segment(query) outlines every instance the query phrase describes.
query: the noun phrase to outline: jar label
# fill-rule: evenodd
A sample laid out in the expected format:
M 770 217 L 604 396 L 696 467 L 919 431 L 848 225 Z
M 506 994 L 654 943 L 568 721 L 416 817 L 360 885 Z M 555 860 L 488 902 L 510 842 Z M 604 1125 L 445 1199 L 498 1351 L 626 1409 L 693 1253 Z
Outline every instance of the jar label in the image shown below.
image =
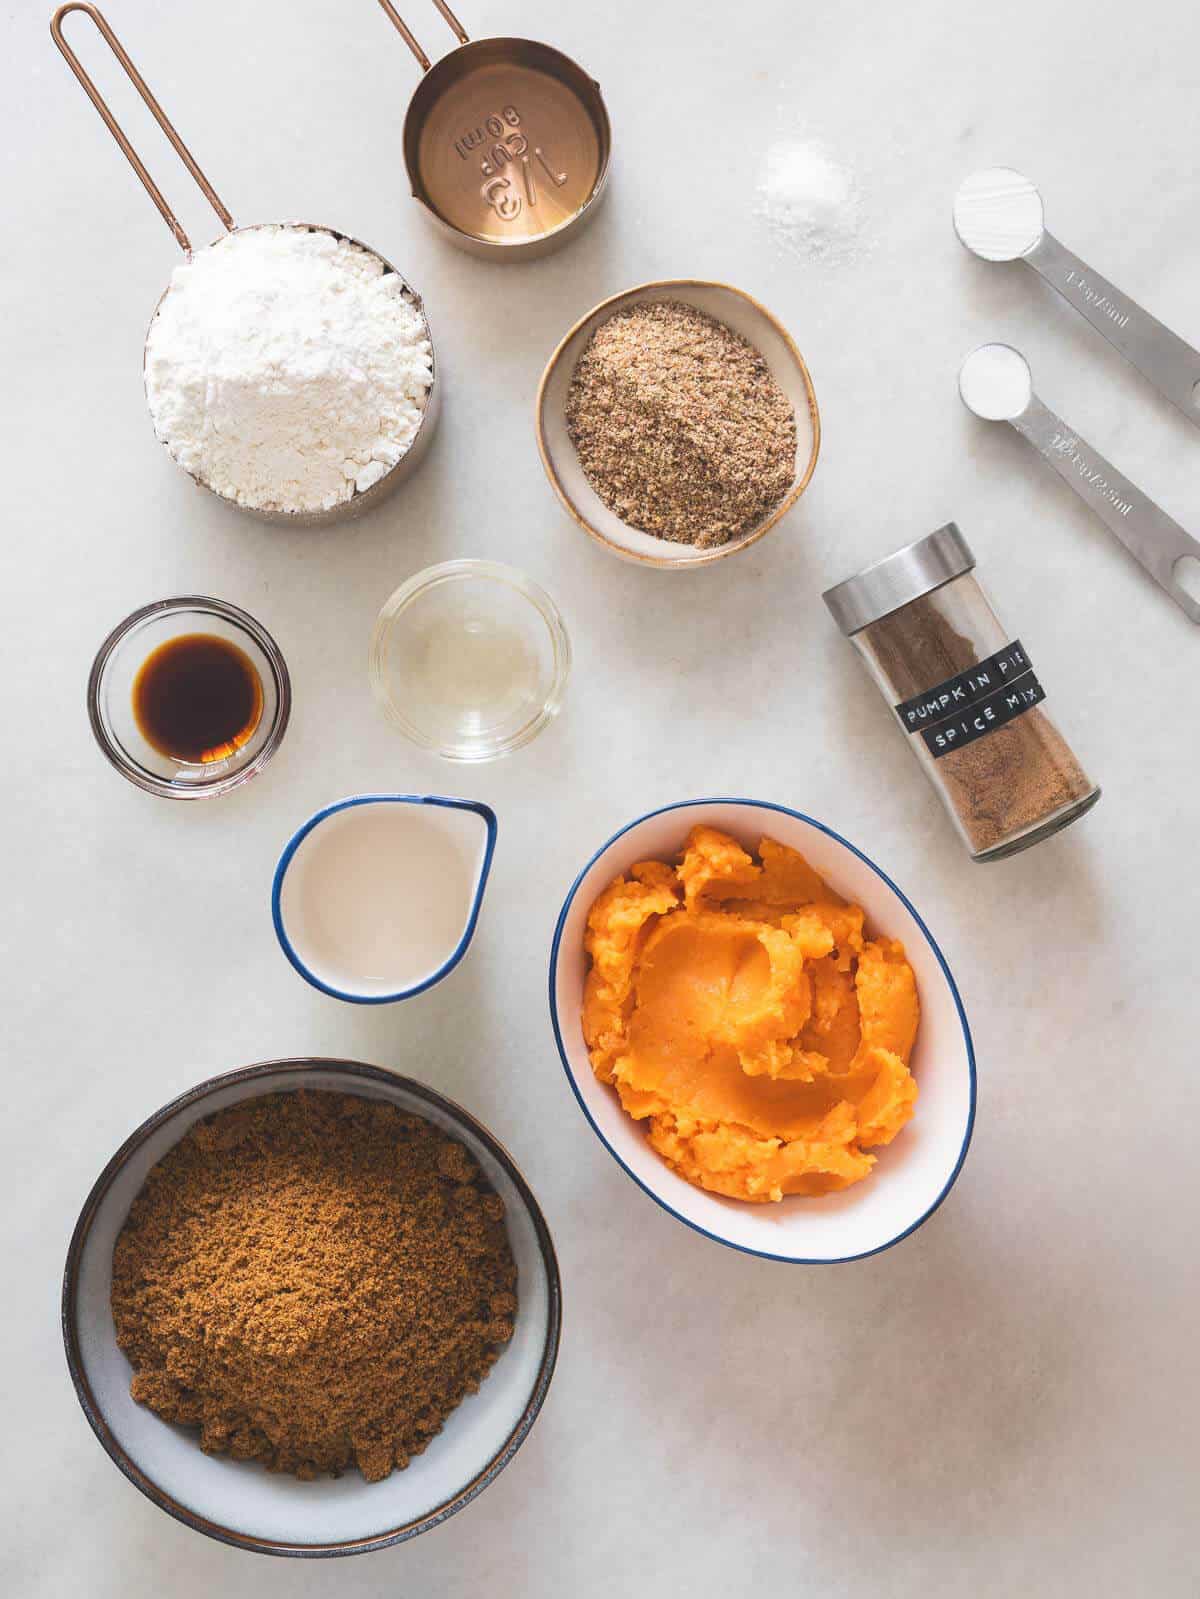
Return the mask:
M 935 760 L 1001 727 L 1045 699 L 1045 693 L 1020 642 L 1016 640 L 975 665 L 895 707 L 902 724 L 910 734 L 919 733 Z

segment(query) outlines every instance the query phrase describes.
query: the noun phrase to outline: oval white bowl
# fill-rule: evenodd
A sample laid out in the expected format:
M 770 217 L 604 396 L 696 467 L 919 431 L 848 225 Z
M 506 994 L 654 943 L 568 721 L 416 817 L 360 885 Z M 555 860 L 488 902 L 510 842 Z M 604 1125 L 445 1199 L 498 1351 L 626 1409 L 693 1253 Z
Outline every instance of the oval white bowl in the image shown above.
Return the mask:
M 315 1557 L 354 1554 L 406 1540 L 440 1523 L 475 1498 L 511 1460 L 535 1421 L 553 1375 L 561 1323 L 561 1287 L 553 1243 L 535 1198 L 507 1151 L 469 1113 L 425 1085 L 359 1062 L 315 1059 L 266 1062 L 209 1080 L 171 1102 L 132 1133 L 103 1170 L 85 1203 L 71 1240 L 63 1284 L 62 1321 L 68 1364 L 81 1406 L 103 1447 L 126 1476 L 150 1499 L 178 1520 L 220 1541 L 264 1553 Z M 357 1471 L 309 1482 L 267 1472 L 261 1464 L 201 1453 L 195 1431 L 169 1424 L 130 1397 L 130 1365 L 116 1342 L 110 1303 L 112 1251 L 117 1236 L 148 1172 L 200 1119 L 249 1098 L 303 1087 L 385 1101 L 428 1120 L 464 1144 L 505 1203 L 507 1228 L 518 1272 L 518 1310 L 513 1337 L 476 1394 L 466 1396 L 423 1454 L 379 1483 L 367 1483 Z
M 686 801 L 643 816 L 613 836 L 588 862 L 567 895 L 552 942 L 549 979 L 551 1017 L 561 1058 L 580 1108 L 607 1150 L 644 1191 L 679 1220 L 721 1243 L 772 1259 L 805 1264 L 844 1262 L 885 1250 L 919 1227 L 946 1197 L 965 1160 L 974 1121 L 976 1088 L 974 1052 L 964 1009 L 948 964 L 919 914 L 897 886 L 865 854 L 823 824 L 783 806 L 733 797 Z M 766 835 L 798 850 L 839 893 L 863 907 L 871 929 L 902 940 L 916 975 L 922 1016 L 911 1064 L 920 1090 L 914 1117 L 891 1144 L 876 1151 L 878 1164 L 868 1179 L 844 1191 L 819 1198 L 791 1196 L 776 1204 L 751 1204 L 708 1193 L 676 1174 L 649 1146 L 642 1126 L 624 1112 L 613 1089 L 595 1079 L 582 1034 L 580 1013 L 587 963 L 583 944 L 587 913 L 600 891 L 639 860 L 676 856 L 690 828 L 700 822 L 725 830 L 749 848 Z

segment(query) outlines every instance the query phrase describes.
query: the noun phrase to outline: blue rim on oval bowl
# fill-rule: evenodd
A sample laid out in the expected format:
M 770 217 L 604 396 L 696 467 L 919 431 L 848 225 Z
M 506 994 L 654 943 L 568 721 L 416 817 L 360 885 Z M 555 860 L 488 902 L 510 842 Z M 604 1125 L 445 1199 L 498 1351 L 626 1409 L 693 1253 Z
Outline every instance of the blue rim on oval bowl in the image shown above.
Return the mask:
M 435 795 L 377 793 L 349 797 L 326 806 L 310 817 L 292 836 L 282 852 L 274 875 L 271 897 L 272 920 L 280 946 L 291 965 L 312 987 L 333 998 L 356 1004 L 388 1004 L 411 998 L 438 983 L 460 963 L 474 935 L 495 849 L 498 820 L 490 807 L 480 802 Z M 305 911 L 302 891 L 306 874 L 317 866 L 322 849 L 339 848 L 349 830 L 367 819 L 366 807 L 425 806 L 420 816 L 422 862 L 429 867 L 431 850 L 445 857 L 458 877 L 470 877 L 469 889 L 464 886 L 459 936 L 442 958 L 404 981 L 335 969 L 337 963 L 317 957 L 310 914 Z M 388 884 L 382 879 L 371 885 L 371 892 L 386 893 Z M 428 909 L 410 900 L 404 908 L 424 915 Z M 379 867 L 404 863 L 380 858 Z
M 971 1139 L 976 1107 L 976 1061 L 964 1008 L 948 964 L 922 917 L 897 885 L 866 854 L 823 823 L 783 805 L 740 798 L 713 798 L 680 802 L 643 815 L 619 831 L 591 857 L 568 892 L 555 929 L 549 963 L 549 1003 L 554 1034 L 569 1083 L 589 1125 L 611 1155 L 640 1188 L 669 1213 L 704 1236 L 750 1254 L 798 1264 L 839 1263 L 863 1258 L 893 1246 L 921 1226 L 944 1200 L 962 1168 Z M 588 910 L 602 890 L 639 860 L 676 858 L 691 827 L 701 822 L 729 833 L 751 849 L 766 835 L 799 851 L 838 893 L 863 907 L 870 930 L 902 941 L 916 977 L 922 1015 L 911 1064 L 919 1089 L 914 1117 L 890 1145 L 874 1151 L 879 1161 L 867 1180 L 821 1198 L 793 1196 L 776 1203 L 757 1204 L 726 1198 L 694 1186 L 670 1168 L 649 1146 L 643 1127 L 623 1110 L 614 1090 L 594 1077 L 582 1033 L 581 1008 L 587 966 L 584 939 Z

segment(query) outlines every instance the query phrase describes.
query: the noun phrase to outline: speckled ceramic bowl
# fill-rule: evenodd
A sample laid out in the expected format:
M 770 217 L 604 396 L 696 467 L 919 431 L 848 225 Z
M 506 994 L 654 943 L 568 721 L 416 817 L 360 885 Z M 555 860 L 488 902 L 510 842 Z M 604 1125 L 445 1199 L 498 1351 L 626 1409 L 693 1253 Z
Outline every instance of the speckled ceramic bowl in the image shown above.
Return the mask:
M 744 291 L 727 284 L 696 279 L 668 279 L 646 283 L 613 296 L 593 308 L 569 330 L 551 356 L 542 377 L 535 404 L 535 430 L 540 457 L 549 482 L 564 509 L 580 529 L 613 554 L 646 567 L 678 571 L 711 564 L 752 546 L 780 522 L 806 491 L 817 463 L 821 432 L 816 396 L 806 363 L 790 333 L 771 312 Z M 773 378 L 791 401 L 796 416 L 797 450 L 792 482 L 787 493 L 756 525 L 726 543 L 707 548 L 665 540 L 623 522 L 600 498 L 587 479 L 567 429 L 566 403 L 575 368 L 597 328 L 616 314 L 642 303 L 677 300 L 708 314 L 748 340 L 764 357 Z
M 915 907 L 889 877 L 860 850 L 823 824 L 787 807 L 743 799 L 720 798 L 683 802 L 643 816 L 617 833 L 588 861 L 567 895 L 553 938 L 549 978 L 551 1016 L 560 1054 L 576 1099 L 593 1131 L 630 1177 L 663 1208 L 700 1233 L 735 1248 L 776 1260 L 807 1264 L 845 1262 L 885 1250 L 919 1227 L 946 1197 L 966 1158 L 974 1120 L 976 1089 L 974 1053 L 963 1005 L 945 958 Z M 916 975 L 922 1016 L 911 1064 L 920 1091 L 914 1117 L 891 1144 L 876 1151 L 878 1164 L 868 1179 L 844 1191 L 819 1198 L 792 1196 L 778 1203 L 751 1204 L 704 1191 L 675 1173 L 650 1147 L 642 1126 L 624 1112 L 613 1089 L 595 1079 L 583 1040 L 580 1013 L 587 962 L 583 941 L 587 912 L 601 890 L 638 861 L 677 855 L 691 827 L 701 822 L 720 828 L 752 848 L 764 834 L 798 850 L 836 890 L 865 909 L 868 926 L 902 940 Z
M 505 1148 L 467 1112 L 426 1086 L 383 1069 L 350 1061 L 314 1059 L 272 1061 L 210 1079 L 171 1102 L 134 1131 L 107 1164 L 86 1200 L 72 1237 L 64 1277 L 62 1315 L 68 1366 L 83 1410 L 102 1445 L 126 1476 L 157 1505 L 192 1528 L 234 1546 L 277 1555 L 318 1557 L 360 1553 L 404 1541 L 442 1522 L 483 1491 L 510 1461 L 534 1424 L 554 1371 L 561 1321 L 561 1290 L 553 1243 L 534 1196 Z M 110 1305 L 112 1251 L 115 1239 L 150 1168 L 201 1118 L 249 1098 L 303 1087 L 379 1099 L 425 1118 L 465 1144 L 505 1203 L 509 1235 L 518 1270 L 519 1309 L 512 1340 L 476 1394 L 466 1397 L 424 1453 L 380 1483 L 368 1484 L 356 1471 L 311 1482 L 268 1473 L 261 1465 L 202 1454 L 194 1431 L 173 1426 L 131 1400 L 129 1364 L 116 1343 Z

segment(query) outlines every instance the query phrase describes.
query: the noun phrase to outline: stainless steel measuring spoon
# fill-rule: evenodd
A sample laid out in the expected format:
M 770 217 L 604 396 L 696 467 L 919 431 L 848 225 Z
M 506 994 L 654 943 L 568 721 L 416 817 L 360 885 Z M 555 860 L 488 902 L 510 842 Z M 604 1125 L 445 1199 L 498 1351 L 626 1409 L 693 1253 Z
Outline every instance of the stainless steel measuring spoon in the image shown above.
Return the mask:
M 973 174 L 960 187 L 954 201 L 954 226 L 962 245 L 983 259 L 998 262 L 1021 260 L 1033 268 L 1101 333 L 1162 395 L 1200 425 L 1200 353 L 1088 266 L 1045 229 L 1041 194 L 1030 180 L 1012 169 L 994 168 Z
M 982 419 L 1008 422 L 1077 493 L 1194 624 L 1200 625 L 1200 603 L 1180 582 L 1181 571 L 1191 576 L 1196 594 L 1200 594 L 1200 542 L 1189 534 L 1042 403 L 1034 393 L 1030 369 L 1023 355 L 1008 344 L 994 343 L 978 348 L 965 359 L 959 374 L 959 392 L 967 408 Z

